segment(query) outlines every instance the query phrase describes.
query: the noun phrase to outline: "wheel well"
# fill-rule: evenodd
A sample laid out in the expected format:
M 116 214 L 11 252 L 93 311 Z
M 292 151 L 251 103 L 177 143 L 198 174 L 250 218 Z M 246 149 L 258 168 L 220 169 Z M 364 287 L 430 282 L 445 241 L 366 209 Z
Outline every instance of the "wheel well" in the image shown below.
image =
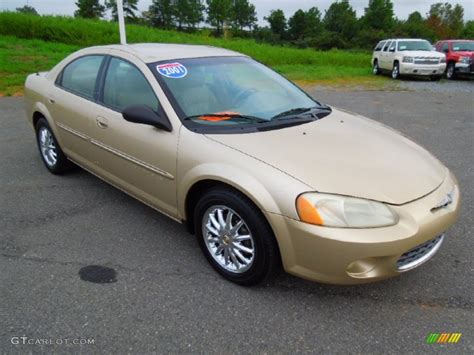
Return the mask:
M 394 65 L 397 64 L 399 64 L 399 60 L 394 60 Z
M 40 118 L 44 118 L 44 115 L 41 113 L 37 111 L 35 113 L 34 111 L 33 118 L 33 126 L 36 127 L 36 125 Z
M 185 224 L 187 229 L 190 233 L 194 234 L 194 210 L 201 196 L 202 196 L 208 191 L 216 187 L 221 187 L 232 190 L 240 194 L 250 201 L 249 203 L 255 204 L 248 196 L 238 189 L 231 185 L 217 180 L 207 179 L 196 182 L 189 190 L 186 196 L 185 203 Z M 260 208 L 257 206 L 258 210 Z

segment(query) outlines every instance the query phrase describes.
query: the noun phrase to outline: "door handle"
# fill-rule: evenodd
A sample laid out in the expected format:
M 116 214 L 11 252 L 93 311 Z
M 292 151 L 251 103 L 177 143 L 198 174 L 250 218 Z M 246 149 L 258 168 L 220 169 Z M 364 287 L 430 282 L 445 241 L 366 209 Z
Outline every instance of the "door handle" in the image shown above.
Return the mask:
M 106 118 L 102 117 L 97 117 L 96 119 L 96 123 L 98 127 L 102 129 L 106 129 L 108 126 L 108 120 Z
M 54 104 L 55 103 L 55 99 L 53 97 L 49 97 L 48 99 L 49 103 Z

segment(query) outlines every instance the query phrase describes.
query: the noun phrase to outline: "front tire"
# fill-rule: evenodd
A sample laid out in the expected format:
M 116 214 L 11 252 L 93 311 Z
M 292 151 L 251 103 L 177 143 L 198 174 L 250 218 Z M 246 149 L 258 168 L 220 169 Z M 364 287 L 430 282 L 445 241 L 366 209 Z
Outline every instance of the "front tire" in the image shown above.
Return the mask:
M 454 80 L 456 77 L 455 67 L 455 63 L 452 62 L 448 64 L 446 71 L 446 78 L 449 80 Z
M 277 244 L 271 228 L 258 208 L 247 198 L 238 192 L 227 188 L 219 187 L 208 191 L 197 203 L 194 213 L 195 228 L 199 244 L 207 260 L 218 273 L 228 280 L 238 284 L 248 286 L 257 284 L 271 277 L 278 269 L 280 262 L 280 256 Z
M 393 80 L 395 80 L 399 79 L 400 75 L 400 70 L 399 63 L 397 62 L 395 62 L 393 66 L 392 72 L 391 75 Z
M 41 158 L 47 169 L 54 174 L 62 174 L 71 168 L 72 164 L 67 158 L 60 147 L 46 119 L 41 117 L 36 124 L 35 127 L 37 143 Z

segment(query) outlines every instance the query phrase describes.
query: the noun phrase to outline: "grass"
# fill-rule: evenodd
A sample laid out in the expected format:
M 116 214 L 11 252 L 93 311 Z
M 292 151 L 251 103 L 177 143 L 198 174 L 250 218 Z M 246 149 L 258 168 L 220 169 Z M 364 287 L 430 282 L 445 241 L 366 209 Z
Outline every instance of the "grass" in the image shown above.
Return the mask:
M 0 12 L 0 94 L 12 95 L 21 93 L 26 74 L 37 71 L 49 69 L 68 54 L 80 48 L 93 45 L 119 43 L 118 24 L 105 21 L 80 19 L 56 16 L 33 16 L 10 12 Z M 174 31 L 160 30 L 140 25 L 127 25 L 127 35 L 129 43 L 149 42 L 201 44 L 226 48 L 246 54 L 273 68 L 291 80 L 307 83 L 322 83 L 328 85 L 341 85 L 363 83 L 379 83 L 380 79 L 371 77 L 370 62 L 371 54 L 367 52 L 334 50 L 328 51 L 317 51 L 313 49 L 301 49 L 263 44 L 250 39 L 231 38 L 227 39 L 211 37 L 207 31 L 193 34 Z

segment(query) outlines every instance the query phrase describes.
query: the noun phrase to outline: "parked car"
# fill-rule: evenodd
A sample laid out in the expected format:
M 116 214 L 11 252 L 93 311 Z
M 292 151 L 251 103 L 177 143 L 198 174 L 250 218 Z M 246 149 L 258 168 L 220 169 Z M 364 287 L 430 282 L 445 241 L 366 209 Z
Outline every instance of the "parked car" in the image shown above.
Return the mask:
M 72 162 L 186 226 L 194 233 L 207 260 L 224 277 L 239 284 L 250 285 L 262 281 L 282 265 L 290 273 L 308 279 L 331 283 L 350 284 L 373 281 L 397 275 L 420 265 L 433 256 L 442 244 L 446 229 L 456 220 L 461 195 L 455 177 L 442 163 L 421 147 L 395 131 L 364 117 L 324 105 L 275 72 L 246 56 L 232 51 L 204 46 L 160 44 L 135 44 L 92 47 L 81 50 L 69 56 L 48 72 L 32 74 L 27 77 L 25 91 L 27 119 L 35 132 L 40 155 L 47 169 L 54 174 L 64 173 Z
M 436 81 L 440 80 L 446 68 L 446 57 L 442 54 L 434 50 L 432 46 L 428 41 L 421 39 L 388 39 L 379 42 L 376 46 L 373 53 L 372 60 L 373 73 L 377 75 L 384 71 L 390 71 L 393 79 L 397 79 L 402 75 L 427 76 Z
M 436 43 L 435 47 L 437 51 L 441 52 L 445 54 L 447 63 L 446 76 L 449 79 L 454 79 L 458 75 L 474 75 L 474 40 L 444 40 Z

